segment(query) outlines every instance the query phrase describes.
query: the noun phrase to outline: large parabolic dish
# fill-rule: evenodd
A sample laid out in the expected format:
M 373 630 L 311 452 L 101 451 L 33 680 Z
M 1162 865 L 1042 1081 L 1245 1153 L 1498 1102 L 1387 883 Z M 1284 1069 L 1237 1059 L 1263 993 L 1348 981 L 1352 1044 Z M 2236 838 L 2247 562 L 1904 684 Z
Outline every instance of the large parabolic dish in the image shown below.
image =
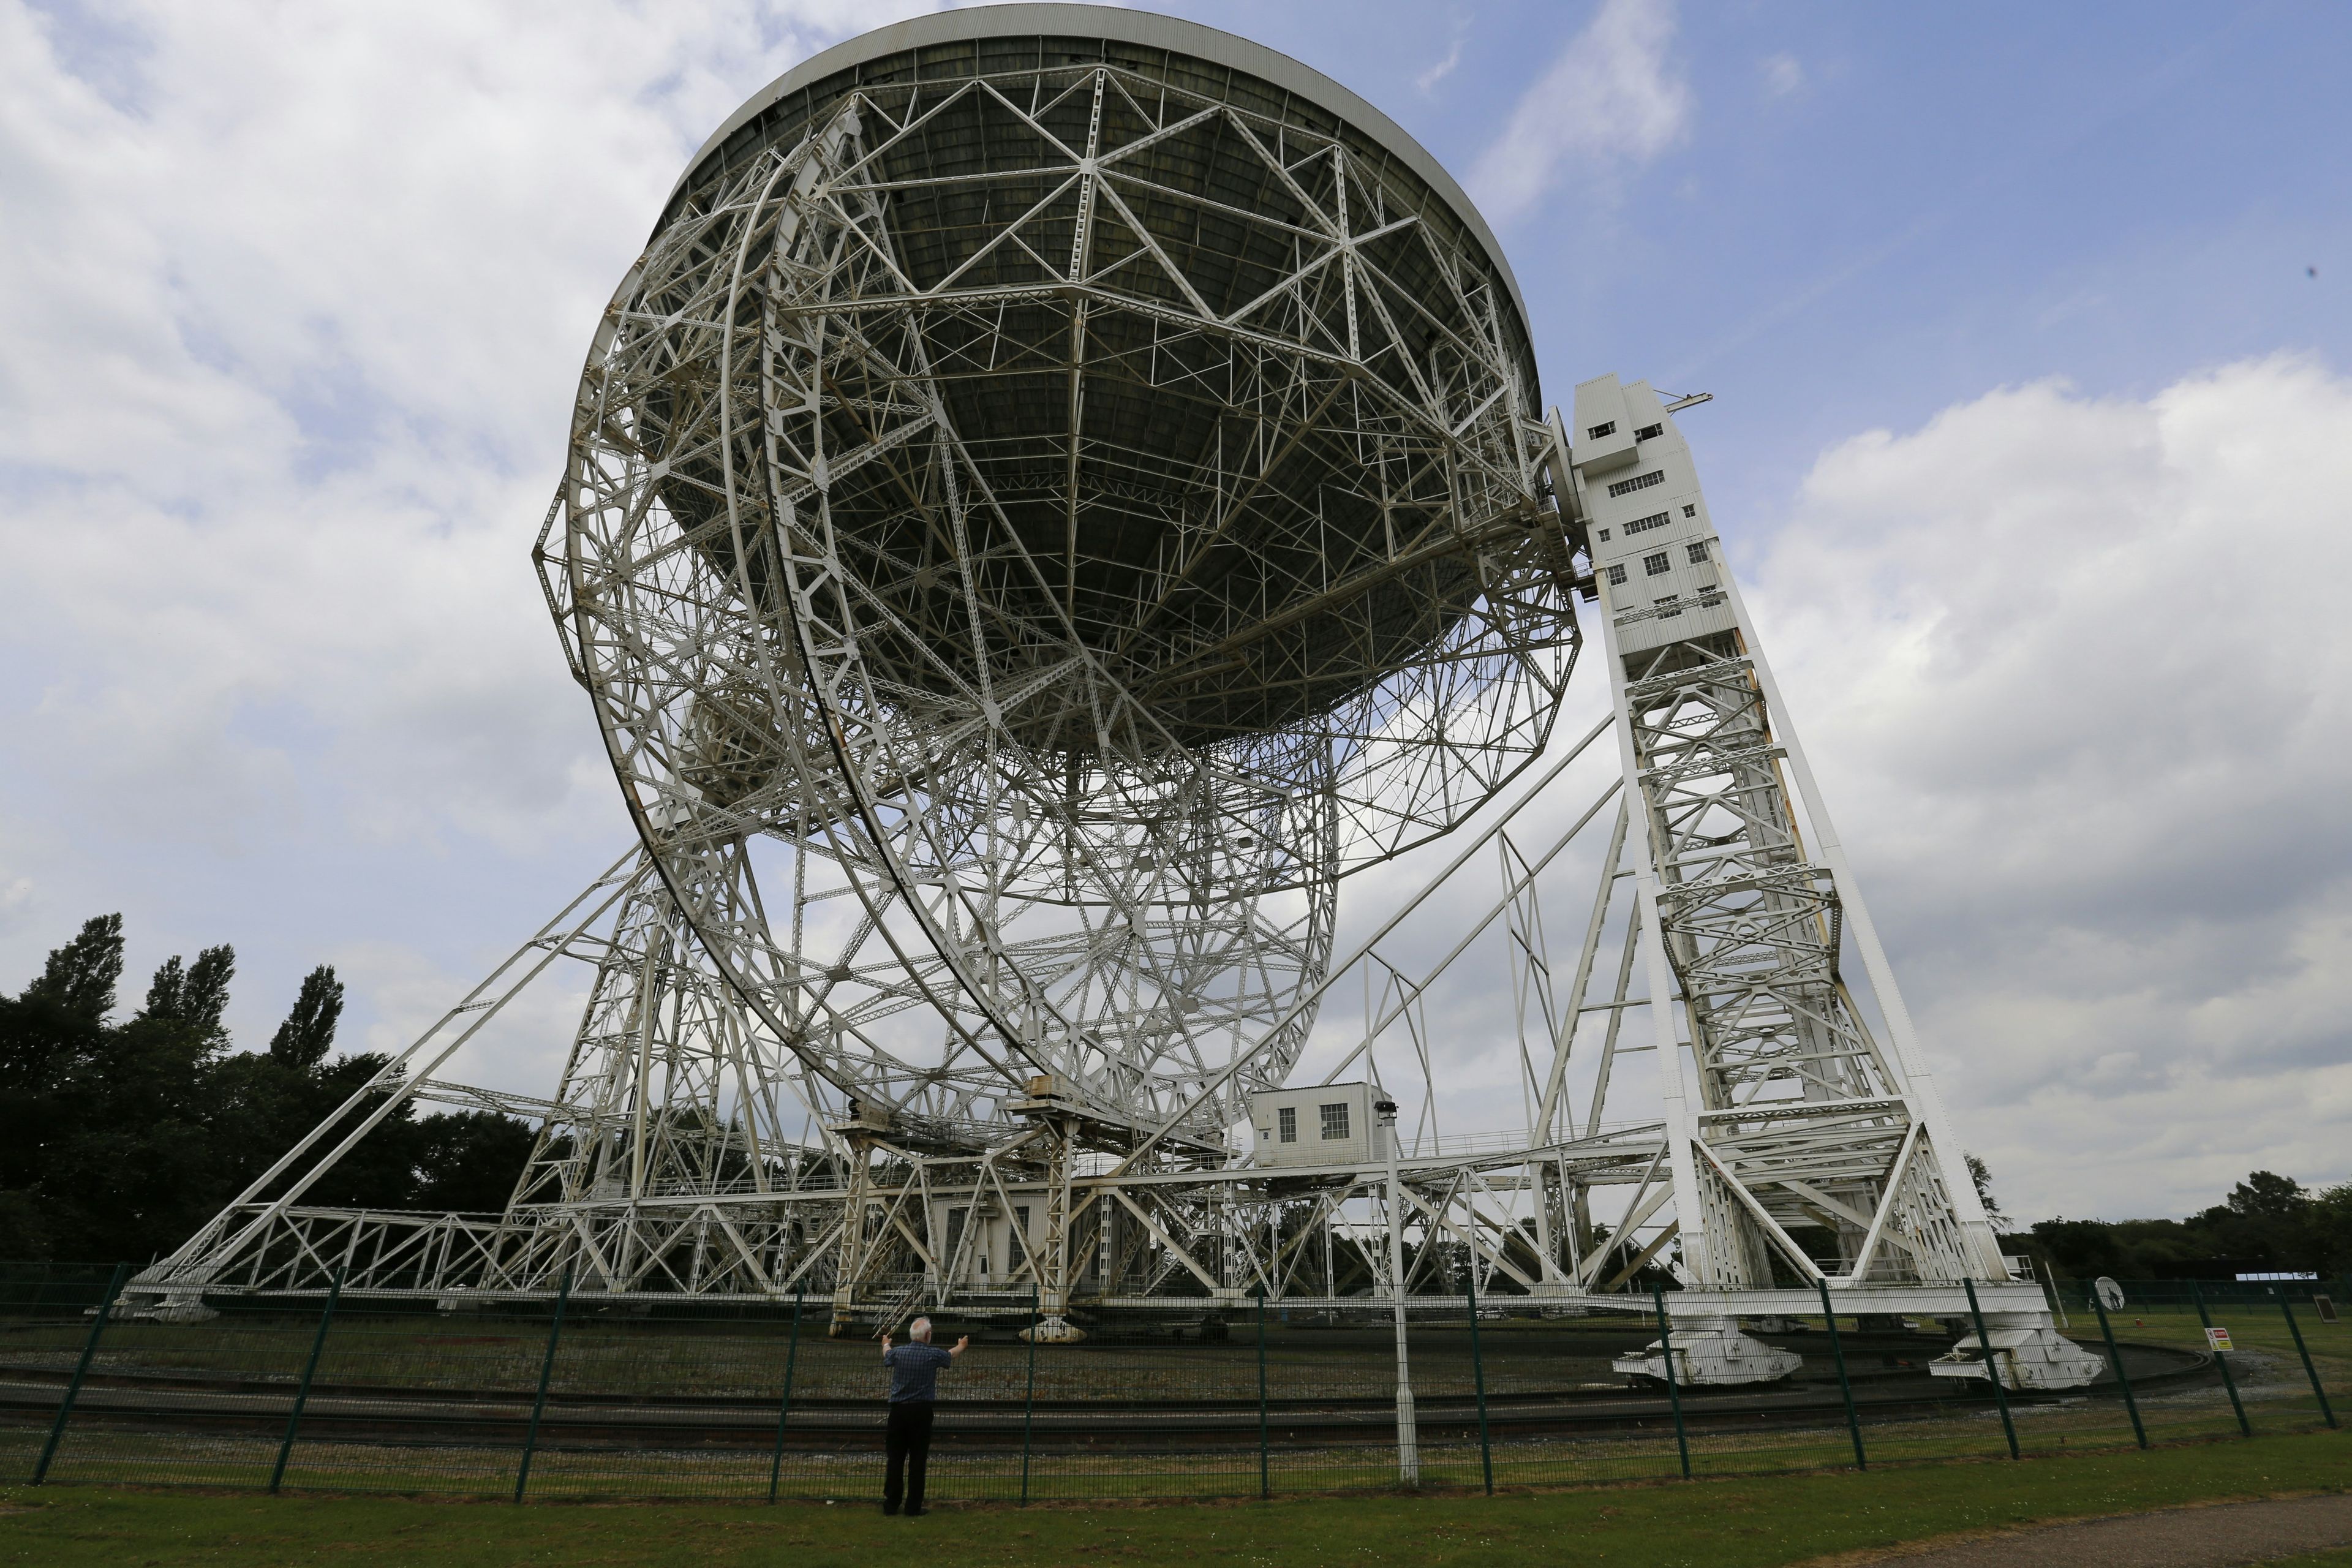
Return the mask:
M 1291 1004 L 1328 959 L 1339 879 L 1459 823 L 1543 747 L 1577 647 L 1569 555 L 1539 474 L 1538 390 L 1517 288 L 1484 222 L 1427 153 L 1356 96 L 1285 57 L 1221 32 L 1155 16 L 1087 6 L 1013 5 L 941 14 L 875 31 L 809 60 L 748 101 L 697 155 L 608 310 L 586 363 L 545 560 L 551 601 L 638 824 L 686 918 L 817 1106 L 956 1146 L 980 1146 L 1037 1074 L 1113 1130 L 1176 1128 L 1207 1151 L 1245 1092 L 1283 1079 L 1311 1021 Z

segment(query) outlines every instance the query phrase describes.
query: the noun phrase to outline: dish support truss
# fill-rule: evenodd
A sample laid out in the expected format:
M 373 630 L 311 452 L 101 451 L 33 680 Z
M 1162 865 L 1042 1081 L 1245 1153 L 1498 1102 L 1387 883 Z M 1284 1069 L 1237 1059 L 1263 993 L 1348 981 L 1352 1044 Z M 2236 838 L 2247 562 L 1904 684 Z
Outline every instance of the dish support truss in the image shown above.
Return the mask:
M 1580 587 L 1601 605 L 1612 711 L 1454 837 L 1417 887 L 1265 1027 L 1270 1039 L 1311 1018 L 1323 1083 L 1364 1074 L 1407 1110 L 1382 1157 L 1350 1163 L 1270 1163 L 1158 1137 L 1185 1121 L 1180 1106 L 1155 1130 L 1108 1124 L 1045 1078 L 994 1126 L 923 1141 L 885 1122 L 813 1116 L 804 1068 L 710 965 L 647 858 L 626 856 L 209 1226 L 133 1283 L 162 1315 L 199 1311 L 204 1292 L 319 1293 L 340 1268 L 347 1292 L 467 1300 L 550 1292 L 568 1268 L 575 1289 L 625 1301 L 705 1296 L 829 1299 L 837 1327 L 943 1310 L 976 1315 L 1192 1303 L 1211 1311 L 1261 1295 L 1299 1308 L 1447 1310 L 1465 1285 L 1564 1310 L 1636 1307 L 1623 1293 L 1664 1268 L 1681 1285 L 1677 1311 L 1724 1313 L 1717 1360 L 1737 1359 L 1736 1315 L 1812 1311 L 1824 1284 L 1841 1311 L 1964 1312 L 1967 1280 L 2002 1329 L 2053 1341 L 2039 1289 L 2012 1276 L 1985 1218 L 1881 948 L 1708 518 L 1686 447 L 1654 391 L 1604 378 L 1578 388 L 1579 449 L 1555 412 L 1545 446 L 1569 530 L 1593 569 Z M 307 1188 L 404 1099 L 499 1110 L 541 1124 L 533 1161 L 503 1215 L 394 1214 L 305 1206 Z M 559 1094 L 549 1101 L 456 1086 L 432 1075 L 561 955 L 593 963 L 595 975 Z M 1506 972 L 1526 1116 L 1523 1129 L 1464 1134 L 1444 1128 L 1443 1068 L 1469 1046 L 1429 1019 L 1463 981 L 1494 993 Z M 1610 425 L 1642 435 L 1620 458 L 1590 433 Z M 2099 1365 L 2070 1347 L 2062 1378 L 2088 1381 Z M 1546 931 L 1576 929 L 1582 939 L 1555 964 Z M 1654 1054 L 1654 1087 L 1620 1058 Z

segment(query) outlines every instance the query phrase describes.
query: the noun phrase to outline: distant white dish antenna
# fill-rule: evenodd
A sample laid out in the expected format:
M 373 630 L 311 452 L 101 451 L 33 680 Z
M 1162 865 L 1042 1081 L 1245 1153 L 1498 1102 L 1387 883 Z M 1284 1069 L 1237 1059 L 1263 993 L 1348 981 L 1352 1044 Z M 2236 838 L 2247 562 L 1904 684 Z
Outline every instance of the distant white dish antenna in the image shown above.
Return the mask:
M 2102 1276 L 2095 1280 L 2094 1287 L 2100 1303 L 2109 1310 L 2120 1310 L 2126 1303 L 2125 1294 L 2118 1283 L 2112 1278 Z

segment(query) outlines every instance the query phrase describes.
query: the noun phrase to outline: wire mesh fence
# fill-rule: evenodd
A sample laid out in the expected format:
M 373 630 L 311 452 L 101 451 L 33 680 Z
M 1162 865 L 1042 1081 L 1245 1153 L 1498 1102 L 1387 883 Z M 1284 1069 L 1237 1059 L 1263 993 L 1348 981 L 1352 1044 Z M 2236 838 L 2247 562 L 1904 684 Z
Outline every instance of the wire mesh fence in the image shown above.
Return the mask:
M 1402 1335 L 1392 1308 L 1367 1300 L 1129 1305 L 1077 1314 L 1080 1339 L 1033 1333 L 1034 1305 L 935 1310 L 937 1343 L 970 1341 L 940 1379 L 928 1490 L 942 1502 L 1248 1497 L 1426 1487 L 1554 1486 L 2017 1456 L 2231 1438 L 2337 1425 L 2352 1391 L 2352 1331 L 2340 1319 L 2352 1282 L 2123 1282 L 2118 1304 L 2073 1282 L 2051 1288 L 2063 1332 L 2106 1363 L 2087 1387 L 2000 1390 L 1982 1375 L 1948 1375 L 1969 1318 L 1743 1317 L 1739 1329 L 1794 1359 L 1793 1370 L 1743 1384 L 1696 1376 L 1675 1343 L 1674 1292 L 1605 1308 L 1513 1298 L 1411 1300 Z M 606 1299 L 565 1286 L 534 1298 L 120 1297 L 125 1269 L 0 1265 L 0 1477 L 9 1481 L 383 1492 L 513 1499 L 877 1500 L 882 1492 L 887 1378 L 877 1326 L 823 1298 L 753 1303 Z M 1685 1342 L 1706 1328 L 1684 1313 Z

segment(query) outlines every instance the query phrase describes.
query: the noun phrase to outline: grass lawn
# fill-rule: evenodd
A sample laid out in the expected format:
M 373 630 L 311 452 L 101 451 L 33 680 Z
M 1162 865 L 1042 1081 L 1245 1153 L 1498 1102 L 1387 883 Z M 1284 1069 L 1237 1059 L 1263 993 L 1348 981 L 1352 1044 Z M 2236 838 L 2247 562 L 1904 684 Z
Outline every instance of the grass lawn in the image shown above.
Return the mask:
M 2156 1449 L 1774 1478 L 1671 1482 L 1601 1490 L 1277 1500 L 1261 1504 L 944 1509 L 920 1520 L 886 1520 L 872 1507 L 509 1505 L 307 1496 L 283 1498 L 70 1488 L 0 1491 L 0 1565 L 318 1564 L 455 1568 L 512 1563 L 736 1565 L 914 1563 L 920 1568 L 1033 1563 L 1140 1568 L 1154 1564 L 1409 1564 L 1415 1568 L 1526 1563 L 1759 1568 L 1957 1532 L 2181 1504 L 2352 1488 L 2352 1436 L 2320 1433 Z M 2310 1563 L 2352 1562 L 2352 1553 L 2327 1553 Z

